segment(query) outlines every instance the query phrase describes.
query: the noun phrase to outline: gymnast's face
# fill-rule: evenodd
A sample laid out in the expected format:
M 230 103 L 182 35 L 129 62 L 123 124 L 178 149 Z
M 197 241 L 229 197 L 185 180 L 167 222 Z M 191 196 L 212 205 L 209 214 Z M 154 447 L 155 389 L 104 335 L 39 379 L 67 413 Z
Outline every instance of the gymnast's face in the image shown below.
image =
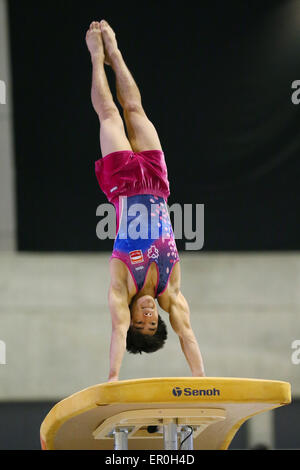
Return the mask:
M 158 323 L 158 313 L 156 304 L 154 299 L 149 295 L 145 295 L 133 301 L 131 308 L 131 326 L 136 330 L 144 334 L 154 335 L 157 329 Z

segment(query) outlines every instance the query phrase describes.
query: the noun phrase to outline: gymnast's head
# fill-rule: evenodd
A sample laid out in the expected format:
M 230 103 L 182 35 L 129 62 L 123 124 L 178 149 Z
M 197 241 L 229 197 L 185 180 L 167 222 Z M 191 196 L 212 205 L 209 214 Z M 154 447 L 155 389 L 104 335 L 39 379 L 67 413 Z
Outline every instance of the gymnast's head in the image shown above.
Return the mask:
M 154 298 L 149 295 L 144 295 L 138 298 L 135 297 L 129 306 L 131 314 L 131 319 L 130 326 L 127 333 L 127 338 L 126 347 L 128 352 L 135 354 L 145 352 L 147 353 L 154 352 L 162 348 L 167 338 L 167 330 L 165 324 L 158 313 L 157 306 Z

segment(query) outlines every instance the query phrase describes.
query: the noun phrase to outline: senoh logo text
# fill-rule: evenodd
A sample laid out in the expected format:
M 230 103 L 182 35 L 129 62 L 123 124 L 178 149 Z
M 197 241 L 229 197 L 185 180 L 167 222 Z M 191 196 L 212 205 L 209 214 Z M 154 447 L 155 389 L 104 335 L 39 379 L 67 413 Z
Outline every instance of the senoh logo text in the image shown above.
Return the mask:
M 220 390 L 216 389 L 217 388 L 209 389 L 193 389 L 189 387 L 185 388 L 178 387 L 174 387 L 172 390 L 172 394 L 176 397 L 185 396 L 220 396 Z

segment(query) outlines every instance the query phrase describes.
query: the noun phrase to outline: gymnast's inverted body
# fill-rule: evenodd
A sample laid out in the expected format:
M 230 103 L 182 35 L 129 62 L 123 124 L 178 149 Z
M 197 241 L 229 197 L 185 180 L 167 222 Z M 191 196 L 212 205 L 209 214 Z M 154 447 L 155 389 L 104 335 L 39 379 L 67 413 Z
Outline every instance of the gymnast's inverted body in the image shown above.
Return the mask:
M 163 347 L 167 336 L 166 326 L 158 312 L 157 301 L 161 309 L 168 313 L 171 326 L 179 338 L 181 347 L 191 370 L 192 376 L 204 376 L 204 366 L 198 343 L 192 328 L 188 303 L 181 291 L 181 281 L 180 260 L 167 208 L 167 200 L 170 193 L 167 169 L 164 155 L 156 129 L 147 116 L 143 108 L 140 92 L 120 52 L 114 31 L 106 21 L 92 22 L 86 34 L 86 43 L 91 56 L 92 68 L 92 86 L 91 95 L 92 103 L 100 122 L 100 142 L 102 158 L 95 162 L 95 171 L 100 186 L 110 202 L 116 207 L 117 231 L 110 263 L 110 284 L 108 298 L 112 324 L 112 330 L 110 350 L 110 366 L 108 382 L 118 381 L 123 357 L 126 350 L 132 353 L 154 352 Z M 149 235 L 138 238 L 131 236 L 129 226 L 133 219 L 131 210 L 142 205 L 145 210 L 139 222 Z M 123 120 L 113 99 L 106 76 L 105 64 L 113 69 L 116 79 L 117 98 L 122 107 L 128 136 L 126 134 Z M 156 229 L 153 236 L 153 224 Z

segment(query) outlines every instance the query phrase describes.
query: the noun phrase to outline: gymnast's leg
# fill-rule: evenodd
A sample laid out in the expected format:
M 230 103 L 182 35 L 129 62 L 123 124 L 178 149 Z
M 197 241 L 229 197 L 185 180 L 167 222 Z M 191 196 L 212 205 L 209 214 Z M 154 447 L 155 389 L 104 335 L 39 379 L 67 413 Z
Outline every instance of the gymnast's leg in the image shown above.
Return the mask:
M 104 67 L 105 55 L 99 22 L 92 22 L 86 34 L 86 43 L 91 55 L 92 69 L 92 79 L 91 98 L 93 106 L 100 120 L 100 141 L 102 157 L 116 151 L 133 150 L 126 135 L 122 118 L 113 100 L 107 79 Z
M 106 57 L 105 62 L 113 68 L 116 78 L 117 98 L 123 109 L 125 121 L 129 139 L 132 149 L 136 152 L 148 150 L 162 150 L 158 135 L 154 126 L 147 116 L 143 108 L 140 92 L 137 85 L 130 72 L 123 58 L 117 43 L 114 31 L 106 21 L 102 20 L 100 25 Z

